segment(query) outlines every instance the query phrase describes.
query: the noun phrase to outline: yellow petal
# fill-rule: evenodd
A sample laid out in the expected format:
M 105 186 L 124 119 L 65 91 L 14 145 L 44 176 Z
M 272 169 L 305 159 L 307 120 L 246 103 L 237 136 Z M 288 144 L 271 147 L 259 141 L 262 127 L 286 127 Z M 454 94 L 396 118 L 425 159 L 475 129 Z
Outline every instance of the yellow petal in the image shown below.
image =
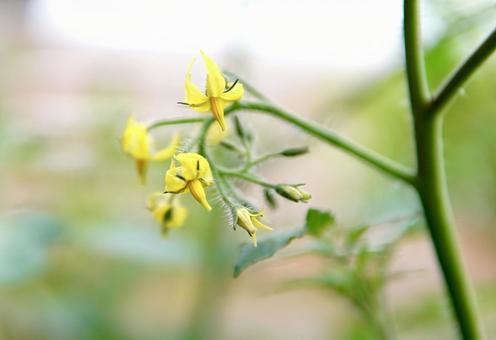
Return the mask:
M 158 205 L 153 209 L 152 214 L 156 221 L 162 223 L 164 219 L 165 214 L 171 209 L 171 205 L 167 203 L 162 203 Z
M 222 93 L 220 97 L 222 99 L 229 102 L 232 101 L 236 101 L 241 99 L 244 93 L 244 88 L 242 84 L 238 83 L 234 86 L 234 87 L 227 92 Z
M 203 103 L 198 105 L 189 105 L 189 107 L 198 112 L 205 112 L 210 111 L 210 104 L 209 100 L 208 100 Z
M 224 92 L 226 83 L 224 77 L 216 63 L 208 56 L 201 50 L 201 54 L 205 64 L 207 71 L 207 97 L 218 97 Z
M 153 212 L 155 219 L 162 224 L 162 226 L 168 229 L 178 228 L 182 226 L 185 219 L 187 215 L 187 210 L 183 207 L 177 204 L 163 203 L 158 206 Z
M 212 209 L 207 200 L 206 196 L 205 191 L 202 184 L 199 180 L 188 181 L 188 188 L 193 197 L 204 207 L 209 211 L 212 210 Z
M 195 153 L 181 153 L 174 157 L 181 165 L 181 175 L 188 181 L 200 178 L 201 177 L 205 177 L 211 174 L 210 169 L 209 163 L 204 157 L 199 154 Z
M 149 138 L 146 126 L 144 124 L 137 122 L 131 115 L 128 119 L 122 138 L 122 147 L 125 152 L 129 154 L 134 158 L 139 159 L 148 159 L 150 156 L 150 138 Z
M 251 216 L 249 212 L 246 208 L 242 208 L 237 210 L 237 219 L 238 217 L 237 223 L 242 227 L 246 229 L 250 234 L 255 232 L 256 230 L 252 223 Z
M 255 217 L 253 217 L 252 220 L 253 224 L 258 228 L 260 228 L 271 231 L 273 230 L 272 228 L 262 223 Z
M 210 107 L 213 115 L 219 124 L 222 130 L 222 131 L 226 130 L 226 125 L 224 115 L 224 109 L 225 103 L 222 99 L 216 98 L 210 98 Z
M 187 185 L 187 181 L 179 174 L 178 173 L 177 169 L 174 164 L 174 160 L 171 164 L 171 166 L 167 171 L 165 175 L 165 192 L 174 193 L 178 193 L 183 192 Z
M 160 150 L 154 154 L 152 159 L 160 161 L 161 160 L 165 160 L 171 158 L 174 154 L 178 146 L 180 141 L 179 136 L 178 134 L 174 134 L 170 144 L 167 147 Z
M 182 226 L 187 216 L 187 209 L 177 204 L 173 206 L 173 212 L 171 216 L 170 215 L 170 220 L 164 222 L 168 228 L 177 228 Z
M 194 58 L 188 66 L 185 78 L 185 97 L 187 103 L 191 105 L 191 107 L 198 111 L 203 112 L 208 110 L 208 98 L 191 80 L 191 69 L 194 62 Z
M 219 124 L 212 124 L 209 129 L 207 135 L 207 143 L 211 145 L 215 145 L 218 144 L 227 137 L 228 133 L 227 128 L 226 130 L 222 130 Z

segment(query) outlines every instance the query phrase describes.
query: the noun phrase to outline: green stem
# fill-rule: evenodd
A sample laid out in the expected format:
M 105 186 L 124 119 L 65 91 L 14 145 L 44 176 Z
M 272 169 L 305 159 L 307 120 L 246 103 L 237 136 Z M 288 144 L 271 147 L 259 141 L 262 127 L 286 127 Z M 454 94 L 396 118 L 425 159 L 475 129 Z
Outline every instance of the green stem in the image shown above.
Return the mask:
M 419 4 L 419 0 L 404 0 L 404 42 L 408 88 L 410 100 L 411 108 L 415 115 L 423 111 L 430 97 L 423 56 L 421 38 Z
M 483 338 L 477 315 L 473 291 L 465 271 L 458 240 L 456 236 L 454 223 L 448 194 L 443 161 L 442 138 L 442 116 L 424 118 L 418 118 L 415 122 L 415 133 L 417 144 L 418 172 L 419 180 L 418 191 L 423 208 L 426 221 L 451 300 L 461 333 L 464 339 L 476 340 Z
M 441 91 L 441 98 L 430 102 L 424 66 L 420 36 L 419 11 L 419 0 L 404 0 L 404 35 L 406 67 L 411 108 L 414 120 L 418 175 L 417 189 L 423 208 L 426 221 L 441 269 L 462 337 L 467 340 L 475 340 L 483 338 L 476 311 L 474 295 L 463 264 L 458 240 L 455 233 L 454 220 L 449 199 L 444 164 L 442 141 L 442 116 L 437 114 L 450 97 L 474 69 L 476 62 L 472 62 L 470 67 L 461 66 L 462 73 L 456 72 Z
M 496 27 L 492 32 L 483 42 L 461 65 L 458 69 L 454 71 L 441 87 L 439 91 L 434 95 L 429 105 L 428 110 L 433 113 L 441 112 L 441 108 L 450 100 L 462 85 L 494 51 L 496 44 Z
M 279 157 L 281 157 L 282 156 L 280 152 L 276 152 L 278 153 L 272 153 L 261 156 L 255 159 L 250 162 L 246 163 L 245 167 L 244 168 L 245 171 L 255 166 L 272 158 Z
M 223 170 L 222 172 L 221 170 L 221 175 L 225 176 L 234 177 L 253 183 L 262 186 L 266 188 L 273 189 L 277 186 L 275 185 L 267 182 L 251 174 L 244 173 L 233 171 Z
M 160 120 L 153 123 L 149 125 L 147 129 L 149 131 L 161 126 L 175 125 L 182 124 L 197 123 L 201 123 L 205 122 L 206 118 L 200 117 L 195 117 L 193 118 L 179 118 Z
M 220 174 L 220 170 L 213 161 L 207 149 L 206 144 L 206 137 L 210 126 L 215 120 L 212 118 L 207 119 L 203 125 L 198 138 L 199 143 L 199 153 L 204 156 L 207 160 L 210 166 L 213 178 L 216 180 L 216 186 L 217 190 L 223 201 L 226 205 L 230 207 L 234 207 L 235 205 L 232 201 L 236 199 L 232 194 L 229 187 L 226 185 L 225 181 Z
M 359 159 L 387 174 L 411 185 L 415 185 L 416 179 L 414 175 L 410 170 L 399 164 L 375 152 L 357 144 L 337 134 L 333 131 L 324 127 L 318 123 L 297 116 L 267 103 L 249 102 L 239 102 L 231 105 L 229 112 L 241 110 L 257 111 L 271 115 L 298 127 L 307 133 L 327 143 L 343 150 L 349 153 Z
M 223 72 L 227 75 L 231 77 L 239 80 L 240 82 L 244 86 L 245 90 L 255 98 L 262 101 L 269 101 L 269 99 L 243 78 L 240 77 L 236 74 L 235 73 L 228 70 L 223 70 Z

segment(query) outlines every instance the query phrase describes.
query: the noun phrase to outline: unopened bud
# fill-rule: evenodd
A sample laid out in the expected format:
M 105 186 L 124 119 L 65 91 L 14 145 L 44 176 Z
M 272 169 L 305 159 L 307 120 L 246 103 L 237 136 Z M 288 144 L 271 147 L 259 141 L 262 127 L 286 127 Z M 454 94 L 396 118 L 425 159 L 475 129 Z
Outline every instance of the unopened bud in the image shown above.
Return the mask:
M 267 203 L 271 209 L 276 209 L 277 207 L 277 202 L 274 196 L 274 194 L 273 190 L 265 188 L 264 191 L 264 197 Z
M 296 186 L 290 185 L 278 185 L 275 189 L 277 193 L 285 198 L 295 202 L 302 202 L 306 203 L 307 201 L 311 199 L 311 194 L 300 189 Z
M 238 151 L 239 151 L 238 147 L 234 144 L 228 141 L 222 141 L 218 144 L 228 150 L 237 152 Z
M 291 148 L 284 150 L 280 153 L 283 156 L 288 157 L 292 157 L 299 156 L 305 154 L 309 152 L 309 148 L 306 146 L 302 147 L 299 147 Z

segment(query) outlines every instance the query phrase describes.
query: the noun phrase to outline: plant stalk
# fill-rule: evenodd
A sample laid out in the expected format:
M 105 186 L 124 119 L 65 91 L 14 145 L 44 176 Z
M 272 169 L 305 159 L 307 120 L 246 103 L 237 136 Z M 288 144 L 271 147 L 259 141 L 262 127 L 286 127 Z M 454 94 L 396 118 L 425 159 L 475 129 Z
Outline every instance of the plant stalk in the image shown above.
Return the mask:
M 442 125 L 443 115 L 415 119 L 415 130 L 418 164 L 418 192 L 423 208 L 426 221 L 443 275 L 445 284 L 447 288 L 462 337 L 467 340 L 483 339 L 483 335 L 476 310 L 474 294 L 464 267 L 459 244 L 456 234 L 454 220 L 449 199 L 444 168 L 442 140 Z
M 417 181 L 416 189 L 419 195 L 424 212 L 425 219 L 449 295 L 461 335 L 465 340 L 473 340 L 484 339 L 476 311 L 474 294 L 465 271 L 458 240 L 456 235 L 453 215 L 449 199 L 445 172 L 442 139 L 443 118 L 441 111 L 444 105 L 454 92 L 475 68 L 471 66 L 467 72 L 462 65 L 462 75 L 458 77 L 459 71 L 448 82 L 441 91 L 441 96 L 431 100 L 428 87 L 423 57 L 421 37 L 419 0 L 404 0 L 404 37 L 406 68 L 411 109 L 414 121 L 414 125 L 417 161 Z M 476 57 L 473 66 L 481 62 L 484 58 Z

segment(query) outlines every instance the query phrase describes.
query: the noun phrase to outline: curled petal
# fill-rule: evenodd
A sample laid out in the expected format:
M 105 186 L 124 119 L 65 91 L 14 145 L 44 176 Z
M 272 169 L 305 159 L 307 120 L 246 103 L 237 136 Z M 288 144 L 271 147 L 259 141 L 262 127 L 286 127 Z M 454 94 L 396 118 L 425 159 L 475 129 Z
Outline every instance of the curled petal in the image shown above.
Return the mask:
M 165 160 L 171 158 L 174 154 L 178 146 L 180 141 L 179 136 L 178 134 L 175 134 L 172 139 L 170 144 L 167 147 L 160 150 L 154 154 L 152 159 L 155 160 Z
M 224 77 L 216 63 L 208 56 L 201 50 L 201 54 L 205 64 L 207 71 L 207 97 L 218 97 L 224 92 L 226 83 Z
M 124 151 L 136 159 L 146 159 L 150 158 L 150 145 L 151 141 L 148 135 L 146 126 L 144 124 L 137 122 L 131 115 L 128 119 L 122 138 L 122 147 Z
M 231 102 L 232 101 L 236 101 L 241 99 L 244 93 L 244 88 L 242 84 L 238 83 L 236 83 L 230 90 L 221 94 L 220 98 L 224 100 L 225 101 Z
M 175 156 L 175 159 L 181 164 L 182 176 L 188 181 L 204 177 L 210 174 L 211 177 L 210 167 L 208 161 L 204 157 L 199 154 L 195 153 L 182 153 Z
M 273 229 L 261 222 L 257 219 L 263 215 L 261 212 L 252 212 L 247 209 L 243 207 L 238 209 L 236 213 L 237 213 L 237 219 L 236 223 L 240 226 L 247 231 L 252 240 L 255 247 L 257 246 L 257 242 L 256 235 L 257 228 L 262 228 L 270 231 Z
M 182 192 L 186 189 L 187 185 L 187 181 L 179 174 L 178 170 L 175 166 L 173 161 L 170 168 L 167 171 L 165 175 L 165 192 L 172 193 L 178 193 Z
M 272 228 L 266 225 L 261 222 L 256 218 L 253 218 L 252 223 L 253 221 L 253 224 L 258 228 L 260 228 L 270 231 L 274 230 Z
M 199 180 L 188 181 L 188 188 L 193 197 L 204 207 L 209 211 L 212 210 L 212 209 L 207 200 L 206 196 L 205 191 L 202 184 Z
M 222 99 L 216 98 L 210 98 L 210 107 L 213 115 L 215 119 L 216 119 L 220 126 L 222 131 L 226 131 L 226 125 L 224 115 L 224 109 L 225 103 Z
M 194 58 L 188 66 L 185 78 L 185 92 L 186 102 L 192 107 L 196 109 L 201 109 L 204 111 L 208 111 L 208 106 L 205 110 L 205 105 L 208 101 L 208 97 L 191 81 L 191 69 L 194 62 Z

